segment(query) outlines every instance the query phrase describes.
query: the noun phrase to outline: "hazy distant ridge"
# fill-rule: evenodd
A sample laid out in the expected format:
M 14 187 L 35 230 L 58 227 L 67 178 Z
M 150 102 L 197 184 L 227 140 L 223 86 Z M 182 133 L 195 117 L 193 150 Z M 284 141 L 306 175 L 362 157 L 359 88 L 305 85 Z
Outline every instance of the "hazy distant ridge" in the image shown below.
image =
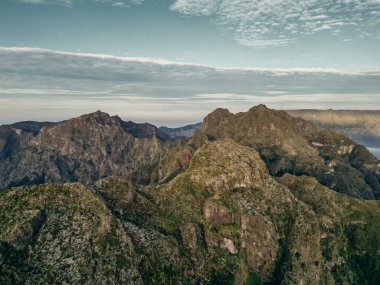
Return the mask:
M 288 113 L 293 116 L 299 117 L 317 124 L 324 128 L 327 128 L 339 133 L 343 134 L 357 142 L 366 146 L 376 155 L 380 158 L 380 111 L 356 110 L 287 110 Z

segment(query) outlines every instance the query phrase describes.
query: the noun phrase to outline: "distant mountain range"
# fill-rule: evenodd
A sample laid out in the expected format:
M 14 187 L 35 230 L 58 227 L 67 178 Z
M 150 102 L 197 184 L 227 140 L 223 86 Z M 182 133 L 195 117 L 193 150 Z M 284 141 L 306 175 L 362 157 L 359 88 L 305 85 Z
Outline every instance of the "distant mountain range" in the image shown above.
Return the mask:
M 126 122 L 116 116 L 111 116 L 100 111 L 65 121 L 55 123 L 23 122 L 0 127 L 0 188 L 32 184 L 78 182 L 90 185 L 99 179 L 114 175 L 130 177 L 134 182 L 141 184 L 149 184 L 168 180 L 172 174 L 185 169 L 192 154 L 196 150 L 184 145 L 188 139 L 193 140 L 205 135 L 208 140 L 231 138 L 243 145 L 257 149 L 273 176 L 280 176 L 286 173 L 300 175 L 307 174 L 315 177 L 324 185 L 332 189 L 358 197 L 370 199 L 376 198 L 380 193 L 380 187 L 376 179 L 377 161 L 367 150 L 342 135 L 320 128 L 301 119 L 294 118 L 281 111 L 275 111 L 260 105 L 244 113 L 233 114 L 223 109 L 218 109 L 206 117 L 203 123 L 177 128 L 156 127 L 148 123 L 138 124 L 130 121 Z M 184 151 L 188 152 L 187 157 L 174 159 L 170 157 Z M 306 111 L 299 111 L 304 117 L 308 117 Z M 350 173 L 348 178 L 341 177 Z
M 355 141 L 368 147 L 369 148 L 374 150 L 375 154 L 380 155 L 380 111 L 370 111 L 348 110 L 290 110 L 287 111 L 290 115 L 299 117 L 317 124 L 322 127 L 330 129 L 334 131 L 345 135 Z
M 196 131 L 198 129 L 201 127 L 201 123 L 195 123 L 197 124 L 192 124 L 181 127 L 175 128 L 170 128 L 163 126 L 158 129 L 160 130 L 168 135 L 172 138 L 188 138 L 192 136 Z
M 377 284 L 380 279 L 380 161 L 364 147 L 344 135 L 322 127 L 299 116 L 307 117 L 307 110 L 290 116 L 288 112 L 273 110 L 259 104 L 246 112 L 234 114 L 225 109 L 217 109 L 205 117 L 202 123 L 174 129 L 125 121 L 100 111 L 57 123 L 25 122 L 0 126 L 0 284 L 282 284 Z

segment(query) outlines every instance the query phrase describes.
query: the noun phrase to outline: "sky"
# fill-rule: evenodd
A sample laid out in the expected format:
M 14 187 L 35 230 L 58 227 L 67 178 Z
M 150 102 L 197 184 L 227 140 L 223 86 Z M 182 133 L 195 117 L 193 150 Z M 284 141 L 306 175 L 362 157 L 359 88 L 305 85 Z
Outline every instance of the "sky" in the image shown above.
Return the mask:
M 173 126 L 196 122 L 217 107 L 226 107 L 233 111 L 243 111 L 256 104 L 263 103 L 273 108 L 290 109 L 303 108 L 378 109 L 380 99 L 380 0 L 123 0 L 0 0 L 0 124 L 29 119 L 38 120 L 60 120 L 99 109 L 129 119 Z

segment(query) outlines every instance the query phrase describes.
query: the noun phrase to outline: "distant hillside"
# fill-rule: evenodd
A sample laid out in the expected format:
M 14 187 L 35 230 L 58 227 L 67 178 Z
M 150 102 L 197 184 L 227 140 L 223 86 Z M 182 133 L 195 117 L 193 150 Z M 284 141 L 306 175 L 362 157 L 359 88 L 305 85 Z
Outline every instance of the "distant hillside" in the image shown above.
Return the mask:
M 330 129 L 334 131 L 345 135 L 355 141 L 368 147 L 380 158 L 380 111 L 370 111 L 348 110 L 289 110 L 287 111 L 291 116 L 299 117 L 317 124 L 322 127 Z
M 195 131 L 201 127 L 201 123 L 195 123 L 197 124 L 192 124 L 181 127 L 175 128 L 170 128 L 163 126 L 158 129 L 163 132 L 172 138 L 188 138 L 192 136 L 195 132 Z

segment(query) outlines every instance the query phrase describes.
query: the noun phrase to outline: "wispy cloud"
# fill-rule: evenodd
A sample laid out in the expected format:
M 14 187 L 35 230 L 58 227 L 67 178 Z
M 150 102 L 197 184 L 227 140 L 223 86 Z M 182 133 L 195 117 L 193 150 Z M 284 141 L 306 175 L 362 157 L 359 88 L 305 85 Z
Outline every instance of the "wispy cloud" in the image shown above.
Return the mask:
M 376 28 L 380 28 L 380 0 L 374 0 L 245 0 L 170 0 L 163 3 L 169 3 L 169 9 L 187 17 L 196 16 L 210 17 L 211 22 L 232 33 L 238 44 L 254 48 L 261 48 L 285 46 L 318 33 L 327 33 L 342 40 L 346 38 L 348 32 L 351 37 L 364 38 L 369 37 L 378 38 L 379 34 L 375 32 Z M 80 2 L 96 2 L 119 7 L 128 7 L 142 3 L 146 0 L 24 0 L 14 0 L 21 2 L 33 4 L 72 6 Z
M 363 36 L 377 36 L 370 33 L 365 33 L 369 26 L 374 26 L 379 21 L 378 16 L 380 9 L 380 1 L 376 0 L 254 0 L 250 1 L 242 0 L 176 0 L 171 9 L 187 16 L 209 16 L 214 23 L 234 33 L 236 41 L 241 45 L 258 48 L 267 47 L 284 46 L 319 32 L 326 32 L 339 37 L 343 32 L 348 31 Z
M 99 109 L 138 121 L 151 121 L 158 124 L 178 124 L 196 122 L 209 112 L 218 107 L 227 107 L 234 111 L 242 111 L 255 104 L 265 103 L 272 107 L 281 108 L 351 108 L 368 109 L 377 108 L 380 101 L 380 72 L 362 73 L 348 73 L 330 69 L 302 69 L 218 68 L 204 65 L 145 58 L 121 57 L 104 54 L 92 54 L 60 52 L 34 48 L 0 48 L 0 124 L 25 119 L 48 120 L 58 120 Z
M 223 67 L 216 67 L 209 65 L 191 63 L 185 62 L 165 60 L 166 59 L 139 57 L 117 56 L 108 54 L 73 52 L 55 51 L 47 49 L 24 47 L 0 47 L 0 53 L 17 54 L 45 55 L 46 56 L 50 55 L 74 57 L 75 58 L 106 60 L 110 60 L 131 63 L 151 64 L 159 66 L 172 66 L 197 67 L 202 68 L 205 70 L 211 69 L 217 71 L 237 71 L 248 72 L 248 71 L 260 73 L 269 73 L 275 76 L 299 73 L 327 73 L 334 74 L 357 75 L 370 75 L 365 72 L 350 72 L 342 71 L 332 68 L 269 68 Z
M 80 2 L 76 0 L 15 0 L 17 1 L 30 4 L 35 4 L 54 5 L 71 6 L 78 2 Z M 140 4 L 145 1 L 143 0 L 85 0 L 83 1 L 92 2 L 96 2 L 100 3 L 109 4 L 116 7 L 128 7 L 134 4 Z

